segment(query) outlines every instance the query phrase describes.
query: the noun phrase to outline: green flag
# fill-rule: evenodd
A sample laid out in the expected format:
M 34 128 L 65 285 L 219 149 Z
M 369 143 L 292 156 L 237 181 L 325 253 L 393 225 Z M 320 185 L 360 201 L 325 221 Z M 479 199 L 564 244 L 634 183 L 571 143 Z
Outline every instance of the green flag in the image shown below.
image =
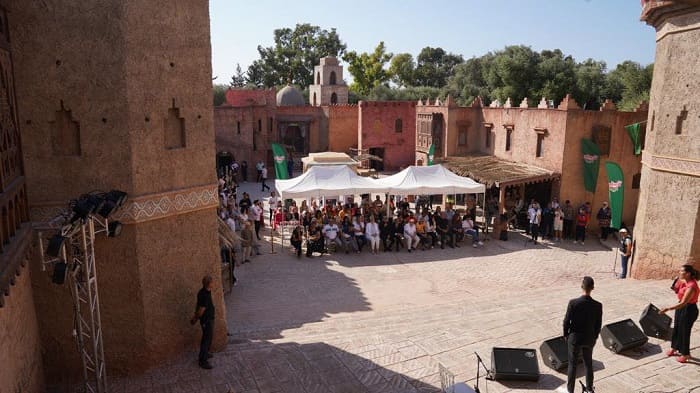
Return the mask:
M 433 165 L 434 161 L 435 149 L 435 143 L 431 144 L 428 151 L 428 155 L 427 164 L 428 166 Z
M 582 139 L 583 170 L 584 170 L 583 177 L 585 190 L 589 192 L 595 192 L 599 168 L 600 149 L 598 147 L 591 139 Z
M 276 179 L 288 179 L 289 177 L 287 166 L 287 161 L 286 152 L 284 148 L 280 145 L 276 143 L 272 143 L 272 148 L 274 163 Z
M 624 182 L 623 173 L 619 165 L 613 162 L 607 161 L 605 164 L 608 180 L 608 185 L 611 213 L 611 222 L 610 227 L 620 229 L 622 216 L 624 197 Z
M 634 155 L 641 155 L 641 136 L 640 138 L 641 123 L 636 123 L 629 125 L 625 126 L 625 130 L 626 129 L 632 141 L 634 149 Z

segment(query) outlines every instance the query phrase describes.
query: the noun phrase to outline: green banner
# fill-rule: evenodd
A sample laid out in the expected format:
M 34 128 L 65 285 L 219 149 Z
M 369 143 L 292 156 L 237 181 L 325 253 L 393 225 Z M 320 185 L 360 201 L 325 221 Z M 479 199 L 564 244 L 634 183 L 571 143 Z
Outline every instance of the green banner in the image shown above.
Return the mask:
M 287 166 L 287 157 L 285 149 L 280 145 L 274 142 L 271 147 L 272 147 L 273 156 L 276 178 L 277 179 L 288 179 L 289 177 Z
M 608 185 L 611 213 L 611 222 L 610 227 L 620 230 L 622 217 L 624 197 L 624 180 L 623 173 L 619 165 L 613 162 L 607 161 L 605 164 L 608 180 Z
M 586 191 L 594 193 L 596 188 L 597 180 L 599 169 L 600 150 L 596 144 L 590 139 L 582 139 L 583 172 L 584 186 Z
M 634 155 L 641 155 L 641 136 L 640 138 L 641 123 L 636 123 L 631 125 L 625 126 L 625 128 L 631 139 L 633 144 L 634 150 Z
M 430 145 L 428 153 L 428 157 L 427 164 L 428 166 L 433 165 L 434 161 L 435 149 L 435 145 L 434 143 Z

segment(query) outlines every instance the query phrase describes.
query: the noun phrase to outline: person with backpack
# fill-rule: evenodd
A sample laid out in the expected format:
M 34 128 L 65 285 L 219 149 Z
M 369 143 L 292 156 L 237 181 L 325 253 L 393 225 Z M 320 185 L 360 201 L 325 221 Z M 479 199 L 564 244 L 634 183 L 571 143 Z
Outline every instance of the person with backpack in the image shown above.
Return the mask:
M 618 278 L 625 279 L 627 274 L 628 262 L 632 252 L 632 238 L 624 227 L 619 230 L 620 238 L 620 246 L 619 250 L 621 262 L 621 272 Z

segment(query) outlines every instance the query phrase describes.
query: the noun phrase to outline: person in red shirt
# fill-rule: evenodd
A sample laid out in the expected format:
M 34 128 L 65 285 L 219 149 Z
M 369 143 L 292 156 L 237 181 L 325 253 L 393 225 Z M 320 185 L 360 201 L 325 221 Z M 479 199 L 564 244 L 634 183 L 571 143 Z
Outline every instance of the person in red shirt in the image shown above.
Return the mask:
M 690 338 L 693 325 L 698 317 L 698 311 L 697 302 L 700 291 L 697 284 L 698 272 L 690 265 L 683 265 L 680 271 L 680 275 L 673 285 L 672 289 L 676 292 L 679 302 L 673 306 L 661 309 L 658 313 L 663 314 L 671 310 L 675 310 L 671 347 L 667 352 L 667 356 L 674 356 L 679 355 L 676 360 L 681 363 L 686 363 L 690 357 Z
M 585 237 L 585 233 L 589 220 L 589 216 L 586 211 L 584 207 L 580 207 L 578 213 L 575 218 L 576 226 L 574 245 L 580 240 L 582 245 L 584 245 Z

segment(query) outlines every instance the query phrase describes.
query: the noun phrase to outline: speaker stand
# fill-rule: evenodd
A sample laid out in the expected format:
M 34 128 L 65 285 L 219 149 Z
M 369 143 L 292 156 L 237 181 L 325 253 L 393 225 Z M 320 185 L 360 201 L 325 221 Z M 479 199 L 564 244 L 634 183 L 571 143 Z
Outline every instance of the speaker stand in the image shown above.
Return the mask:
M 486 377 L 487 381 L 488 379 L 492 380 L 492 376 L 490 371 L 486 366 L 478 354 L 478 353 L 474 352 L 476 356 L 477 360 L 477 368 L 476 383 L 474 388 L 474 392 L 476 393 L 480 393 L 479 385 L 480 373 L 480 368 L 483 367 L 486 372 Z

